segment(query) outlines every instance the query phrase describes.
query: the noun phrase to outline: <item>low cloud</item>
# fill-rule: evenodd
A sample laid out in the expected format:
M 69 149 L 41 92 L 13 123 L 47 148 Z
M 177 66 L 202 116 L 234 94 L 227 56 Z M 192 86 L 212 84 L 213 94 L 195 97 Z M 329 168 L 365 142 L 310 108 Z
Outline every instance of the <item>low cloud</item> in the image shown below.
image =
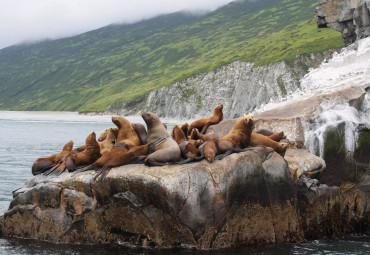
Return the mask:
M 49 39 L 55 39 L 74 35 L 95 29 L 114 23 L 132 23 L 159 15 L 178 11 L 205 12 L 211 11 L 232 1 L 233 0 L 103 0 L 11 0 L 11 1 L 0 1 L 0 49 L 21 42 L 28 42 Z

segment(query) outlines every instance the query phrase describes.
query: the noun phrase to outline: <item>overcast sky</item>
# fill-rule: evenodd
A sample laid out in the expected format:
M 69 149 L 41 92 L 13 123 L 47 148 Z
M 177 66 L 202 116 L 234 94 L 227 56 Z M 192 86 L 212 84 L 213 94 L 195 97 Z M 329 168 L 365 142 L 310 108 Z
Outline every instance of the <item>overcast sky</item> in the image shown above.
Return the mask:
M 88 31 L 107 25 L 118 22 L 123 23 L 132 23 L 142 19 L 149 18 L 162 14 L 185 10 L 195 12 L 199 12 L 211 11 L 232 1 L 233 0 L 0 0 L 0 49 L 15 44 L 22 42 L 36 41 L 46 39 L 54 39 L 74 35 Z

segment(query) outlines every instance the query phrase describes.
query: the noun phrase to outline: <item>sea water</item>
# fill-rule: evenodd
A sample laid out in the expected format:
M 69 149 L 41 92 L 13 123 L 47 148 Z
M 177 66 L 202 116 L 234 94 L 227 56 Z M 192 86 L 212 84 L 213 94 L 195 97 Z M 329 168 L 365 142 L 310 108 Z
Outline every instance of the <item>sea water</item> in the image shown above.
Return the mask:
M 32 176 L 31 167 L 34 160 L 40 157 L 49 156 L 61 151 L 65 143 L 73 139 L 75 146 L 84 144 L 86 136 L 92 132 L 98 133 L 106 128 L 114 126 L 111 120 L 111 116 L 86 116 L 75 113 L 51 112 L 12 112 L 0 111 L 0 216 L 7 210 L 12 199 L 12 191 L 21 186 Z M 77 245 L 57 244 L 32 240 L 9 238 L 0 239 L 0 255 L 27 254 L 45 254 L 49 255 L 64 254 L 140 254 L 199 254 L 200 252 L 190 250 L 158 249 L 148 250 L 129 248 L 118 245 Z M 260 248 L 249 248 L 234 250 L 227 250 L 207 252 L 201 252 L 201 254 L 370 254 L 370 237 L 364 236 L 352 236 L 344 240 L 324 241 L 316 241 L 300 244 L 279 245 Z M 143 120 L 138 116 L 127 117 L 132 122 L 144 124 Z M 173 127 L 173 123 L 168 123 L 169 130 Z

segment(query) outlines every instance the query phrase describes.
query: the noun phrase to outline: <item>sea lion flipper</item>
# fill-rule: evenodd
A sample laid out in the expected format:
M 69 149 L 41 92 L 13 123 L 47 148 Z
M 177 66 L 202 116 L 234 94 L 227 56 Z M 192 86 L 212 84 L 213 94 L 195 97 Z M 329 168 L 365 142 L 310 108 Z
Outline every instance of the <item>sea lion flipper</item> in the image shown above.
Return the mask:
M 226 153 L 220 154 L 214 157 L 216 158 L 213 159 L 217 160 L 220 160 L 233 153 L 235 151 L 231 150 L 227 150 L 229 151 L 224 152 Z

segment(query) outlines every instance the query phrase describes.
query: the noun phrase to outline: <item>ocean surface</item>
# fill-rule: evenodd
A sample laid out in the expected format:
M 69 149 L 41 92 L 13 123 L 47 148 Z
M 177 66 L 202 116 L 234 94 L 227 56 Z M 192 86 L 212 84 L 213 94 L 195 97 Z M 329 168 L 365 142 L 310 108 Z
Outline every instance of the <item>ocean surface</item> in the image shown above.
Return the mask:
M 73 139 L 75 146 L 84 145 L 85 137 L 94 131 L 98 134 L 104 129 L 115 125 L 111 121 L 111 116 L 88 116 L 65 112 L 20 112 L 0 111 L 0 216 L 7 210 L 12 199 L 12 191 L 21 186 L 32 176 L 31 167 L 34 160 L 40 157 L 49 156 L 61 151 L 65 143 Z M 70 255 L 79 254 L 197 254 L 370 254 L 370 236 L 351 236 L 341 240 L 319 241 L 313 241 L 301 244 L 278 245 L 268 247 L 202 252 L 183 249 L 179 250 L 168 249 L 164 250 L 148 250 L 129 248 L 118 245 L 113 246 L 91 245 L 72 245 L 48 243 L 33 240 L 11 239 L 0 239 L 0 255 L 21 254 L 45 254 L 49 255 L 66 254 Z M 131 122 L 145 124 L 140 116 L 127 117 Z M 173 127 L 173 123 L 168 123 L 169 130 Z

